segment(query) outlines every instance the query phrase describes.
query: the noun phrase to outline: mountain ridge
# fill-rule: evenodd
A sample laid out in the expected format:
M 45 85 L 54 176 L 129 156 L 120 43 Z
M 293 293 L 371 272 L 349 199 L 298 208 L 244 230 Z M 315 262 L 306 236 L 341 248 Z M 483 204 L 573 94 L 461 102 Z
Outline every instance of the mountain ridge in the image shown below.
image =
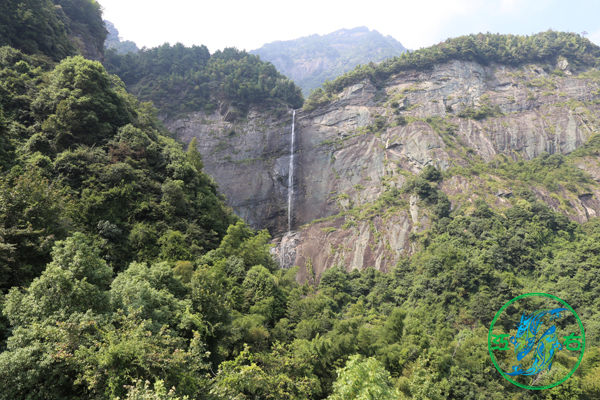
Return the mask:
M 599 50 L 573 34 L 551 33 L 534 38 L 473 35 L 377 64 L 369 63 L 314 92 L 303 107 L 301 92 L 269 63 L 233 48 L 211 55 L 204 46 L 167 45 L 120 57 L 110 50 L 105 64 L 123 76 L 110 75 L 101 63 L 51 49 L 53 44 L 70 43 L 65 29 L 34 56 L 5 45 L 0 53 L 0 400 L 51 399 L 227 399 L 258 398 L 313 400 L 350 398 L 464 400 L 520 398 L 524 400 L 559 399 L 597 400 L 600 396 L 600 107 Z M 514 333 L 521 308 L 496 321 L 493 315 L 512 299 L 526 293 L 551 293 L 569 304 L 585 324 L 585 355 L 566 347 L 554 357 L 552 370 L 534 377 L 516 377 L 519 383 L 557 385 L 581 361 L 579 369 L 568 381 L 550 390 L 525 392 L 502 377 L 500 368 L 517 365 L 516 352 L 505 352 L 494 369 L 488 346 L 490 333 Z M 232 211 L 254 226 L 265 226 L 275 233 L 280 269 L 271 255 L 268 230 L 254 231 Z M 292 232 L 287 227 L 287 196 L 294 184 Z M 155 102 L 161 110 L 127 92 L 127 83 Z M 26 5 L 54 10 L 47 0 L 18 0 Z M 63 5 L 89 5 L 100 10 L 92 0 L 60 0 Z M 295 154 L 290 157 L 291 124 L 296 123 Z M 33 51 L 46 38 L 34 35 L 26 47 Z M 577 328 L 571 318 L 558 327 L 566 333 Z M 29 19 L 30 27 L 39 28 L 40 19 Z M 290 175 L 290 159 L 295 160 L 293 180 Z
M 331 33 L 323 35 L 316 34 L 296 39 L 283 41 L 277 41 L 266 44 L 250 53 L 259 55 L 262 59 L 272 62 L 280 72 L 294 80 L 303 90 L 305 96 L 309 94 L 311 89 L 315 89 L 328 79 L 332 79 L 352 69 L 357 65 L 372 62 L 379 62 L 391 57 L 399 55 L 406 50 L 402 44 L 390 36 L 384 36 L 377 31 L 363 26 L 350 29 L 341 29 Z
M 104 43 L 105 50 L 113 49 L 119 54 L 125 54 L 129 52 L 136 53 L 140 50 L 139 49 L 136 43 L 132 41 L 128 40 L 123 40 L 123 38 L 119 36 L 119 32 L 113 23 L 107 20 L 103 20 L 108 32 L 108 35 Z

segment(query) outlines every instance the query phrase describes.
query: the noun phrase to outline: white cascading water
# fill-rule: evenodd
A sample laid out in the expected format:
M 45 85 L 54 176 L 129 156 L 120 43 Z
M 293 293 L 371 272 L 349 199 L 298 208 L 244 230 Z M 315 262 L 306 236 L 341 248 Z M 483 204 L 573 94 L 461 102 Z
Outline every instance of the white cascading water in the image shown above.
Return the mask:
M 292 225 L 292 208 L 293 186 L 294 159 L 294 130 L 295 114 L 295 110 L 293 110 L 292 127 L 291 135 L 291 139 L 290 158 L 289 168 L 288 197 L 288 232 L 291 231 Z

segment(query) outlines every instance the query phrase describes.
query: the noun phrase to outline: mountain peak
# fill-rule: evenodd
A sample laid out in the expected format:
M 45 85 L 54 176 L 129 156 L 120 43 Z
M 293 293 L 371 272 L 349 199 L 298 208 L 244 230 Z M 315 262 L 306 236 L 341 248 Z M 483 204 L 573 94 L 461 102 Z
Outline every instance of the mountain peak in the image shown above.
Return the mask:
M 359 64 L 377 63 L 389 58 L 401 55 L 406 49 L 400 42 L 389 36 L 384 36 L 376 30 L 370 30 L 366 25 L 348 29 L 344 28 L 325 35 L 312 35 L 292 40 L 271 42 L 249 53 L 260 55 L 261 59 L 271 62 L 281 73 L 294 80 L 302 89 L 305 95 L 309 94 L 311 89 L 315 89 L 322 85 L 326 80 L 333 80 L 338 76 L 352 69 Z
M 360 26 L 362 27 L 358 27 L 349 29 L 344 28 L 334 32 L 331 34 L 335 34 L 339 32 L 350 33 L 350 34 L 355 33 L 367 33 L 371 32 L 368 27 L 364 26 Z

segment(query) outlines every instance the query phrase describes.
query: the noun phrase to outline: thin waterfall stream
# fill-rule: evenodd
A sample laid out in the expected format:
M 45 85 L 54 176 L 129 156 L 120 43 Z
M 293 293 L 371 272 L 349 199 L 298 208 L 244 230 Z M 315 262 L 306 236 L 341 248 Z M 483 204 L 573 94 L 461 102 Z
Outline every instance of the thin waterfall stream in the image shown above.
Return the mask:
M 294 130 L 295 114 L 295 110 L 293 110 L 292 125 L 291 137 L 290 158 L 288 178 L 288 232 L 290 232 L 292 228 L 292 199 L 294 191 L 293 186 L 294 162 Z

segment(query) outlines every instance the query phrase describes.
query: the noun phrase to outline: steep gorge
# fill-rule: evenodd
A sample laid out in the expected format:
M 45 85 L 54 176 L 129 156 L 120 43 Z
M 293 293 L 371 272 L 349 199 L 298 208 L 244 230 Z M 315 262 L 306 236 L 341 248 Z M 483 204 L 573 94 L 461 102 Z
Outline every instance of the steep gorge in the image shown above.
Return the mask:
M 192 113 L 184 118 L 163 121 L 179 139 L 189 143 L 196 136 L 208 173 L 214 177 L 234 211 L 255 228 L 267 228 L 279 244 L 276 249 L 283 267 L 301 266 L 301 280 L 315 280 L 325 269 L 337 264 L 349 270 L 369 266 L 385 271 L 419 246 L 419 234 L 426 230 L 429 223 L 428 212 L 417 195 L 397 194 L 394 205 L 381 200 L 394 188 L 399 188 L 428 165 L 435 165 L 444 171 L 454 171 L 439 184 L 454 206 L 480 198 L 500 208 L 511 206 L 514 182 L 492 174 L 465 174 L 462 170 L 477 162 L 492 162 L 500 154 L 514 160 L 531 160 L 545 153 L 569 155 L 600 129 L 600 89 L 598 72 L 573 71 L 566 59 L 555 65 L 527 65 L 520 68 L 498 65 L 483 66 L 475 62 L 453 61 L 426 71 L 411 70 L 395 75 L 380 89 L 367 80 L 347 88 L 333 101 L 309 111 L 296 110 L 296 170 L 294 198 L 293 231 L 287 235 L 287 202 L 292 110 L 252 108 L 246 118 L 232 121 L 223 113 Z M 539 199 L 580 223 L 600 214 L 600 170 L 597 157 L 577 158 L 577 167 L 594 177 L 595 183 L 569 190 L 559 184 L 552 190 L 541 184 L 529 185 Z M 485 117 L 463 118 L 479 111 Z

